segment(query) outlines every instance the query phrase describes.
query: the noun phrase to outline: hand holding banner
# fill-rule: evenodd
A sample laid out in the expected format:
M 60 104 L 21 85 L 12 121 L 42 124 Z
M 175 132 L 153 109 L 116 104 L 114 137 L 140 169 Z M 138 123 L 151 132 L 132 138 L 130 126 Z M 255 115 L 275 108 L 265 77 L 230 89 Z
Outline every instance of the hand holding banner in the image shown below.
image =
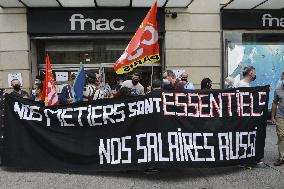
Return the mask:
M 121 56 L 116 62 L 114 66 L 114 70 L 115 70 L 117 74 L 122 74 L 130 72 L 139 66 L 141 66 L 145 63 L 152 63 L 156 62 L 160 60 L 159 50 L 158 37 L 158 32 L 156 16 L 157 12 L 157 0 L 152 6 L 150 10 L 139 27 L 134 36 L 129 43 L 124 52 Z

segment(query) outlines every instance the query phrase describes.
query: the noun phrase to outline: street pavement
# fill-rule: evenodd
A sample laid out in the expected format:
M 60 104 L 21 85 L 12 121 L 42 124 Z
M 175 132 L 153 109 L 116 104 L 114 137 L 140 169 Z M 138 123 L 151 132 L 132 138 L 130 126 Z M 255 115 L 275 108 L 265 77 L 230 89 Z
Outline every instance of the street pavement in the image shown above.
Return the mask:
M 213 168 L 192 168 L 172 170 L 163 170 L 154 174 L 146 174 L 142 172 L 135 171 L 125 172 L 57 172 L 37 170 L 8 169 L 0 166 L 0 189 L 66 189 L 76 189 L 97 188 L 101 189 L 124 188 L 164 188 L 185 188 L 208 189 L 231 189 L 235 188 L 246 189 L 284 189 L 284 165 L 275 168 L 272 163 L 278 158 L 277 143 L 277 139 L 274 125 L 269 125 L 267 128 L 267 134 L 265 151 L 264 166 L 260 168 L 246 169 L 235 166 L 231 167 Z

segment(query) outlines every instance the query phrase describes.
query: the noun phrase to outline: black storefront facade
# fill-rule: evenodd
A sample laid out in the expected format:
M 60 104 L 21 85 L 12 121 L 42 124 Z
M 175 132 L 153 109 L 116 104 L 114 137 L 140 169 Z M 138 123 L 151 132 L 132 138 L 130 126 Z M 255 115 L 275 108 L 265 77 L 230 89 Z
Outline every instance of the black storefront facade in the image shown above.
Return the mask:
M 242 77 L 242 69 L 246 66 L 255 66 L 257 77 L 256 81 L 252 82 L 252 86 L 267 85 L 267 84 L 271 85 L 272 89 L 270 93 L 270 102 L 269 107 L 270 109 L 273 99 L 273 91 L 279 84 L 280 75 L 284 70 L 284 16 L 284 12 L 280 10 L 231 10 L 225 9 L 221 11 L 221 22 L 223 37 L 223 78 L 229 76 L 235 79 L 237 83 Z
M 77 71 L 82 62 L 86 70 L 91 71 L 101 69 L 105 74 L 105 79 L 111 86 L 115 81 L 116 75 L 113 69 L 113 64 L 121 55 L 147 13 L 148 9 L 140 8 L 135 9 L 131 8 L 81 9 L 75 8 L 54 9 L 50 8 L 46 9 L 40 8 L 27 10 L 27 29 L 30 39 L 30 46 L 32 70 L 32 79 L 38 74 L 42 74 L 45 68 L 45 56 L 47 52 L 50 56 L 55 79 L 57 84 L 57 90 L 60 92 L 70 74 Z M 157 15 L 158 24 L 161 61 L 157 63 L 144 66 L 138 69 L 142 74 L 142 83 L 145 87 L 149 85 L 153 77 L 161 77 L 161 72 L 165 64 L 164 44 L 165 22 L 164 9 L 159 9 Z M 124 76 L 125 79 L 129 78 L 130 74 Z

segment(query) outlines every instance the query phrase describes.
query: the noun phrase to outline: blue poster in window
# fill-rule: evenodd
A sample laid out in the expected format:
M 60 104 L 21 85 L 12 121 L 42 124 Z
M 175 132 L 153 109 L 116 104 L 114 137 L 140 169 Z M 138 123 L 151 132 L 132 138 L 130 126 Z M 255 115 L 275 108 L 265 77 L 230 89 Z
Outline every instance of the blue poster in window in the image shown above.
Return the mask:
M 251 86 L 259 86 L 270 85 L 272 89 L 270 92 L 269 103 L 269 109 L 271 109 L 273 98 L 273 94 L 275 89 L 280 83 L 280 76 L 283 71 L 284 73 L 284 45 L 274 44 L 270 44 L 230 44 L 228 48 L 228 75 L 234 79 L 234 84 L 238 83 L 241 78 L 242 80 L 242 69 L 247 66 L 251 66 L 255 67 L 256 71 L 256 76 L 257 76 L 256 80 L 251 83 Z

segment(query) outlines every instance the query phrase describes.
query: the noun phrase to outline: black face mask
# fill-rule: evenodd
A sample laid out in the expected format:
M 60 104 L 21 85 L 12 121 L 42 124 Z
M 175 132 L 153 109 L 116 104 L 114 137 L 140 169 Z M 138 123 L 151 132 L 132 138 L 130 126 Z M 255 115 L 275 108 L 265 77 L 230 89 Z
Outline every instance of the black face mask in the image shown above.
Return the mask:
M 132 80 L 133 85 L 137 85 L 139 81 L 137 80 Z
M 256 80 L 256 74 L 253 78 L 252 76 L 252 81 Z
M 19 90 L 20 92 L 21 86 L 17 84 L 13 86 L 13 89 L 18 92 Z

